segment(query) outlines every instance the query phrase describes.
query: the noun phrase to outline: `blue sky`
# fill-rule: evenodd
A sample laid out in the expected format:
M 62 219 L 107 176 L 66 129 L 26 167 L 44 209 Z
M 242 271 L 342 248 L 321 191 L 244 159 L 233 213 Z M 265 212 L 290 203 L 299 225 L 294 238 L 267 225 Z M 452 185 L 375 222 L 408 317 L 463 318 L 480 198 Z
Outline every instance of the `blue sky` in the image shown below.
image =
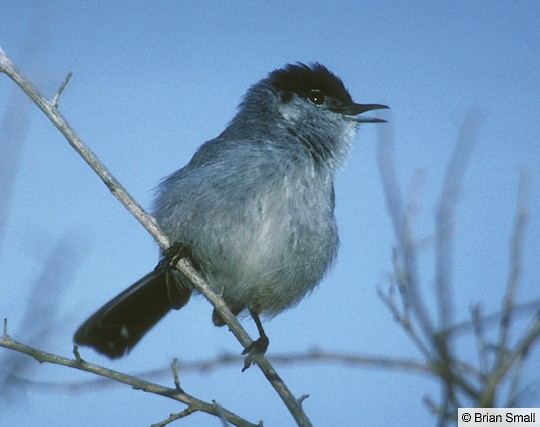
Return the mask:
M 378 297 L 376 288 L 387 284 L 394 240 L 376 162 L 377 126 L 392 126 L 398 177 L 403 192 L 413 189 L 417 202 L 416 235 L 425 240 L 419 267 L 428 304 L 433 304 L 433 248 L 434 214 L 443 179 L 463 118 L 472 107 L 483 117 L 456 213 L 453 289 L 457 319 L 466 319 L 471 305 L 479 302 L 487 313 L 498 310 L 505 287 L 520 168 L 526 168 L 529 178 L 528 221 L 523 246 L 522 278 L 517 298 L 521 303 L 538 298 L 540 235 L 540 31 L 540 5 L 534 1 L 510 2 L 240 2 L 179 1 L 143 2 L 2 1 L 0 45 L 49 98 L 70 70 L 74 74 L 60 101 L 60 109 L 86 143 L 143 206 L 150 207 L 154 186 L 165 176 L 184 165 L 200 144 L 220 133 L 233 115 L 246 88 L 285 63 L 319 61 L 339 75 L 357 102 L 387 104 L 389 125 L 363 125 L 345 167 L 336 180 L 337 217 L 341 239 L 338 261 L 317 290 L 296 308 L 265 324 L 271 340 L 269 353 L 299 352 L 314 348 L 370 355 L 421 358 Z M 18 168 L 0 246 L 0 317 L 7 317 L 12 337 L 64 355 L 71 355 L 73 331 L 98 307 L 155 266 L 158 246 L 120 205 L 47 120 L 4 75 L 0 81 L 0 113 L 4 118 L 17 102 L 25 112 L 12 119 L 28 128 L 21 146 L 9 152 Z M 303 405 L 315 425 L 402 425 L 405 419 L 416 425 L 431 425 L 434 421 L 421 401 L 424 396 L 440 397 L 436 382 L 408 373 L 316 364 L 277 368 L 296 395 L 311 394 Z M 13 391 L 17 401 L 2 413 L 2 419 L 24 425 L 149 425 L 183 409 L 174 403 L 120 386 L 72 395 L 38 390 Z M 85 348 L 83 358 L 123 371 L 136 372 L 167 366 L 172 358 L 198 360 L 242 350 L 230 333 L 212 326 L 210 305 L 201 298 L 163 320 L 124 360 L 112 362 Z M 183 388 L 202 399 L 214 400 L 254 422 L 263 419 L 268 427 L 293 423 L 277 396 L 255 368 L 241 374 L 239 365 L 207 374 L 183 374 Z M 26 375 L 33 380 L 67 383 L 93 379 L 90 375 L 61 368 L 34 364 Z M 32 286 L 55 247 L 61 247 L 55 287 L 36 296 Z M 537 348 L 525 369 L 528 391 L 523 406 L 540 406 L 538 363 L 540 356 Z M 38 320 L 40 328 L 24 324 L 24 314 L 33 292 L 36 301 L 56 307 L 55 316 Z M 219 425 L 219 421 L 197 414 L 177 425 Z M 472 355 L 472 341 L 465 340 L 461 350 Z M 244 325 L 253 333 L 254 325 L 246 318 Z

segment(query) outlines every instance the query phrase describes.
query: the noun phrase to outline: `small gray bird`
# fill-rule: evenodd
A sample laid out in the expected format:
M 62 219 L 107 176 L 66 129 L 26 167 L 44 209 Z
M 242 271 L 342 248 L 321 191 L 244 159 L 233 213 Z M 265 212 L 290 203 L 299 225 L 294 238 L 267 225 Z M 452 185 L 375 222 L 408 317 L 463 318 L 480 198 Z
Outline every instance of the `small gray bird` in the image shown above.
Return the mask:
M 334 214 L 334 176 L 348 154 L 359 122 L 377 123 L 385 120 L 358 116 L 366 111 L 387 108 L 384 104 L 355 104 L 340 79 L 321 64 L 305 65 L 297 62 L 275 70 L 248 90 L 235 117 L 221 135 L 203 144 L 187 165 L 168 177 L 159 185 L 153 211 L 158 223 L 174 244 L 175 255 L 188 256 L 216 293 L 220 294 L 235 315 L 249 309 L 261 337 L 246 350 L 265 353 L 269 342 L 258 315 L 271 317 L 295 305 L 319 283 L 336 256 L 338 245 L 338 236 Z M 179 309 L 187 303 L 193 290 L 191 283 L 178 271 L 170 267 L 170 251 L 155 269 L 102 307 L 79 328 L 74 337 L 77 344 L 90 346 L 112 358 L 124 356 L 170 309 Z M 212 323 L 221 327 L 225 322 L 215 310 Z

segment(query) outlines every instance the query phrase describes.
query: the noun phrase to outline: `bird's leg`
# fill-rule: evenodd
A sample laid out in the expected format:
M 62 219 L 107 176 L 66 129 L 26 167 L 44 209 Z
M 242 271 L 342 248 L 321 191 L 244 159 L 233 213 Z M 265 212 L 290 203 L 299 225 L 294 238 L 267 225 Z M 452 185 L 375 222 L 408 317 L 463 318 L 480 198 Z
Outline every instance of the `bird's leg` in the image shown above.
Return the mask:
M 250 309 L 250 314 L 254 321 L 257 327 L 259 334 L 259 338 L 246 347 L 242 354 L 247 354 L 244 366 L 242 372 L 246 370 L 253 362 L 254 358 L 264 355 L 268 347 L 269 343 L 269 339 L 265 332 L 260 319 L 258 313 Z

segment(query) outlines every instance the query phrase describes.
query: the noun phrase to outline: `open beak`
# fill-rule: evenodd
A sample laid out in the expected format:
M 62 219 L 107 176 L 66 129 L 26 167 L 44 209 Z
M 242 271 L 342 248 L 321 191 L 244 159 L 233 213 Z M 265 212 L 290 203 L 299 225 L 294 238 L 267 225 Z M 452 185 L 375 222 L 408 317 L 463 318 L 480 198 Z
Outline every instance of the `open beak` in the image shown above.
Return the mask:
M 383 123 L 387 120 L 363 116 L 358 116 L 361 114 L 368 111 L 382 109 L 388 109 L 389 107 L 385 105 L 377 104 L 359 104 L 353 103 L 353 104 L 339 108 L 337 111 L 345 115 L 350 116 L 357 116 L 355 117 L 350 117 L 354 120 L 360 123 Z

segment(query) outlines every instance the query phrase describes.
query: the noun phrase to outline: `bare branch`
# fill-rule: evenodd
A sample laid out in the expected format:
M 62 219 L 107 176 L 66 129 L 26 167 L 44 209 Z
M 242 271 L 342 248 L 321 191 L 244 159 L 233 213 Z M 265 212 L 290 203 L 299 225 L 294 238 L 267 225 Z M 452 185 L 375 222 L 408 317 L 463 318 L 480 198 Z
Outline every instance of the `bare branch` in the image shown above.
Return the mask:
M 190 395 L 181 390 L 166 387 L 138 378 L 128 375 L 97 365 L 88 362 L 78 357 L 74 360 L 50 353 L 42 351 L 15 341 L 5 334 L 0 340 L 0 346 L 9 349 L 26 354 L 32 357 L 40 363 L 50 363 L 92 373 L 99 376 L 108 378 L 131 386 L 135 389 L 163 396 L 183 403 L 189 406 L 192 412 L 198 411 L 207 413 L 215 416 L 219 416 L 218 412 L 213 404 L 205 402 Z M 231 412 L 221 408 L 221 411 L 225 416 L 228 421 L 238 426 L 246 426 L 255 427 L 256 425 L 248 422 Z
M 37 89 L 20 71 L 0 47 L 0 71 L 6 74 L 29 96 L 65 137 L 68 142 L 105 183 L 113 195 L 126 207 L 154 238 L 163 250 L 170 248 L 170 241 L 160 228 L 154 217 L 146 213 L 121 184 L 114 177 L 97 157 L 83 142 L 58 110 L 54 102 L 46 100 Z M 187 259 L 182 259 L 175 265 L 211 303 L 217 311 L 241 344 L 246 348 L 252 341 L 225 303 L 210 287 L 198 273 Z M 267 359 L 260 357 L 255 361 L 279 395 L 297 422 L 301 426 L 312 426 L 310 422 L 297 400 L 279 376 Z

